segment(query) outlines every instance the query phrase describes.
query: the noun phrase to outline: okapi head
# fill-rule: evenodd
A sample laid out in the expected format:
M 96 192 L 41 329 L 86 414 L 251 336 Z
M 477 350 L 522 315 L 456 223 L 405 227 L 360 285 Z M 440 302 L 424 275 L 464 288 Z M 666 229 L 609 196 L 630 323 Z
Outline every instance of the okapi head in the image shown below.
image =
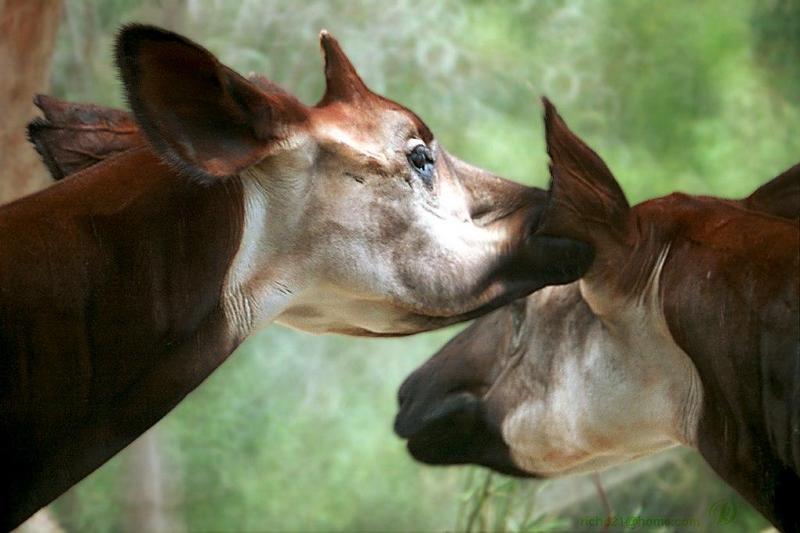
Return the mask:
M 227 284 L 247 301 L 242 331 L 274 318 L 280 323 L 313 332 L 334 332 L 358 335 L 395 335 L 419 332 L 474 317 L 549 284 L 570 282 L 582 274 L 591 261 L 591 247 L 571 239 L 533 235 L 544 204 L 544 192 L 504 180 L 467 164 L 447 153 L 424 122 L 410 110 L 369 90 L 334 38 L 323 31 L 320 36 L 325 65 L 326 93 L 315 106 L 308 106 L 261 76 L 247 80 L 219 62 L 210 52 L 181 36 L 153 27 L 134 25 L 124 29 L 117 44 L 117 60 L 132 111 L 147 140 L 164 159 L 199 182 L 212 183 L 237 177 L 243 182 L 246 214 L 243 242 Z
M 800 291 L 799 164 L 740 201 L 673 195 L 631 207 L 602 159 L 569 130 L 552 105 L 546 102 L 547 145 L 553 163 L 549 207 L 543 216 L 539 231 L 590 241 L 596 249 L 596 260 L 582 280 L 565 286 L 546 288 L 477 320 L 407 378 L 400 389 L 395 429 L 416 459 L 431 464 L 477 463 L 514 476 L 543 477 L 596 470 L 680 444 L 697 448 L 714 469 L 778 527 L 794 530 L 800 525 L 796 504 L 800 466 Z

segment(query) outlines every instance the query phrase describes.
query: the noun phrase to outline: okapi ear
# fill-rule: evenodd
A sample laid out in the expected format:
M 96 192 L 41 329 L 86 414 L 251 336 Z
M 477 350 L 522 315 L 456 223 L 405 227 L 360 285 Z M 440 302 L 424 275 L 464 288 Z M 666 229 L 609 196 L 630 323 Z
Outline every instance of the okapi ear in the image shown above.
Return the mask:
M 156 27 L 141 25 L 128 25 L 120 32 L 116 46 L 116 58 L 130 106 L 147 139 L 160 154 L 183 170 L 202 180 L 216 179 L 234 175 L 262 159 L 274 144 L 287 136 L 290 125 L 304 121 L 308 113 L 306 107 L 286 92 L 263 90 L 221 63 L 206 49 L 179 35 Z
M 551 178 L 547 205 L 537 233 L 581 240 L 592 244 L 598 253 L 609 237 L 615 240 L 623 238 L 626 231 L 630 208 L 623 192 L 611 172 L 601 158 L 568 128 L 554 106 L 547 98 L 543 98 L 547 149 L 551 159 L 550 168 Z
M 800 219 L 800 162 L 758 188 L 749 196 L 741 202 L 745 207 L 752 210 L 788 219 Z
M 127 112 L 94 104 L 84 104 L 65 101 L 46 95 L 40 94 L 35 96 L 34 103 L 45 115 L 35 119 L 28 125 L 28 138 L 41 156 L 53 179 L 58 180 L 101 162 L 118 153 L 141 146 L 145 143 L 132 116 Z
M 368 97 L 373 94 L 364 83 L 334 37 L 325 30 L 321 30 L 320 35 L 320 44 L 324 58 L 324 70 L 326 82 L 326 88 L 324 96 L 317 105 L 321 107 L 335 101 L 352 101 Z

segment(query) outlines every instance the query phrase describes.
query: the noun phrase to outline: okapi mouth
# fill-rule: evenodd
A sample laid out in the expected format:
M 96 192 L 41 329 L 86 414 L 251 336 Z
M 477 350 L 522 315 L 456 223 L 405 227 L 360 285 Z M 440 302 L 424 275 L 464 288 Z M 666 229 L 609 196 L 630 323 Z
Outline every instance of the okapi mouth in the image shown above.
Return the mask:
M 531 478 L 536 476 L 522 470 L 514 463 L 508 446 L 504 441 L 499 428 L 487 411 L 485 404 L 474 394 L 467 392 L 461 392 L 447 396 L 433 407 L 416 404 L 412 401 L 402 405 L 394 423 L 395 434 L 407 441 L 407 450 L 416 460 L 426 464 L 442 466 L 447 465 L 477 464 L 509 476 Z

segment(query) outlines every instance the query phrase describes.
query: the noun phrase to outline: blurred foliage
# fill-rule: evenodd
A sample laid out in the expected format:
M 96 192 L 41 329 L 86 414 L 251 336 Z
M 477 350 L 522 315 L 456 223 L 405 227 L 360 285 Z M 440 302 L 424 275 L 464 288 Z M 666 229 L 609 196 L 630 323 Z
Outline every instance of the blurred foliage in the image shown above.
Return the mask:
M 455 524 L 455 531 L 536 532 L 550 531 L 567 532 L 589 532 L 602 530 L 607 522 L 611 531 L 623 530 L 737 532 L 747 533 L 769 529 L 769 524 L 759 515 L 731 488 L 718 481 L 699 455 L 686 449 L 667 451 L 663 462 L 655 464 L 642 475 L 630 476 L 607 487 L 608 509 L 597 489 L 590 491 L 590 497 L 572 497 L 576 485 L 566 486 L 564 481 L 557 480 L 533 482 L 515 480 L 473 469 L 465 475 L 466 482 Z M 540 506 L 541 496 L 550 489 L 565 502 L 553 505 L 553 499 Z M 612 478 L 632 465 L 621 465 L 601 474 L 599 479 Z M 656 524 L 648 527 L 642 525 L 646 520 Z M 723 505 L 728 515 L 719 515 Z
M 675 191 L 740 197 L 798 160 L 800 149 L 800 7 L 795 0 L 734 0 L 659 2 L 653 0 L 583 1 L 552 0 L 436 2 L 359 0 L 284 2 L 273 0 L 69 0 L 60 33 L 53 71 L 53 94 L 69 99 L 124 105 L 113 62 L 113 37 L 120 24 L 133 21 L 159 24 L 192 36 L 240 72 L 261 71 L 311 104 L 321 95 L 323 79 L 316 34 L 324 27 L 337 36 L 372 89 L 408 105 L 427 121 L 441 142 L 458 156 L 518 181 L 544 186 L 548 180 L 538 97 L 547 93 L 576 131 L 605 158 L 633 202 Z M 561 482 L 518 482 L 475 469 L 433 469 L 413 463 L 391 431 L 396 390 L 404 376 L 439 347 L 457 328 L 402 340 L 366 340 L 308 336 L 275 326 L 249 340 L 227 363 L 159 425 L 168 452 L 184 485 L 182 514 L 190 530 L 433 530 L 456 529 L 533 531 L 575 529 L 580 516 L 605 514 L 596 498 L 552 516 L 537 511 L 536 494 Z M 724 530 L 753 531 L 765 523 L 708 471 L 696 454 L 681 452 L 668 464 L 608 491 L 617 515 L 700 517 L 716 498 L 732 498 L 740 508 L 736 520 Z M 119 530 L 119 456 L 55 504 L 58 519 L 75 532 Z M 704 521 L 701 530 L 716 530 Z
M 754 39 L 754 52 L 758 62 L 764 66 L 764 80 L 776 91 L 773 97 L 795 102 L 800 101 L 800 33 L 800 3 L 792 0 L 772 0 L 755 3 L 751 19 Z

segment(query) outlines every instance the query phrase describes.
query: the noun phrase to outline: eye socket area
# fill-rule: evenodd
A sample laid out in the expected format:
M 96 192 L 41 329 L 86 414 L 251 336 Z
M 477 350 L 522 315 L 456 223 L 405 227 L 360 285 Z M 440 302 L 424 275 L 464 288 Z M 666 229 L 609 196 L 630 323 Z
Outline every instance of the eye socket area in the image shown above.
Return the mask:
M 425 144 L 417 139 L 417 143 L 411 144 L 407 153 L 407 158 L 413 170 L 424 180 L 427 185 L 430 185 L 433 178 L 435 166 L 435 158 L 432 150 Z

